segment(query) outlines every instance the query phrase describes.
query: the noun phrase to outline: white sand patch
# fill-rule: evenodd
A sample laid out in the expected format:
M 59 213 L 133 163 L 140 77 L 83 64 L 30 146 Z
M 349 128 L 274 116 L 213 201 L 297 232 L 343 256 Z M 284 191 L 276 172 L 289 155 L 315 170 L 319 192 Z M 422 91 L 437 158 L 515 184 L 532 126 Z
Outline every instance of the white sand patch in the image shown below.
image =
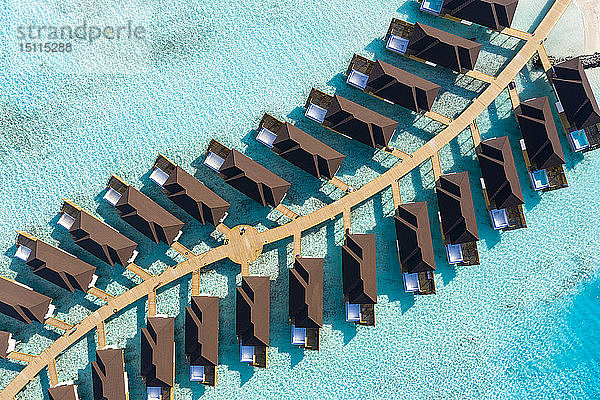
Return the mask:
M 600 20 L 600 2 L 597 0 L 575 0 L 575 2 L 582 12 L 585 31 L 585 49 L 586 53 L 591 53 L 600 51 L 600 28 L 598 24 Z

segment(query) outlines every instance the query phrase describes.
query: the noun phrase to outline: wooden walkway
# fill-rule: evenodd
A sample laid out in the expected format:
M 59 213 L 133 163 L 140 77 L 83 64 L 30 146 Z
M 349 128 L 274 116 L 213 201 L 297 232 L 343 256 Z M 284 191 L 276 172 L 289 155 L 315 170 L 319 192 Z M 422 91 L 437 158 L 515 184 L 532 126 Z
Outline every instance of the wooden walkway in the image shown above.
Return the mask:
M 477 122 L 476 120 L 473 120 L 469 125 L 474 145 L 474 147 L 476 147 L 480 144 L 482 140 L 481 139 L 480 133 Z
M 193 252 L 178 242 L 174 242 L 171 246 L 171 248 L 186 258 L 188 258 L 193 255 Z
M 300 233 L 293 235 L 293 255 L 294 257 L 299 256 L 301 256 L 301 233 Z
M 272 243 L 299 234 L 306 230 L 329 220 L 382 191 L 430 158 L 468 127 L 497 97 L 523 68 L 527 62 L 540 48 L 540 44 L 547 36 L 570 4 L 572 0 L 556 0 L 531 36 L 504 69 L 478 97 L 473 100 L 469 107 L 441 132 L 416 151 L 410 157 L 395 165 L 377 178 L 338 200 L 313 212 L 278 227 L 259 233 L 249 233 L 234 239 L 230 239 L 228 243 L 212 249 L 199 255 L 195 255 L 158 275 L 149 278 L 118 296 L 107 299 L 108 303 L 84 319 L 46 348 L 39 356 L 33 357 L 21 371 L 0 393 L 0 398 L 11 399 L 18 393 L 59 355 L 98 326 L 100 322 L 104 321 L 155 290 L 199 269 L 228 257 L 237 262 L 242 257 L 249 255 L 259 257 L 263 244 Z M 242 275 L 246 267 L 242 264 Z
M 408 159 L 412 157 L 412 155 L 403 151 L 398 149 L 393 148 L 391 149 L 385 149 L 384 151 L 389 154 L 393 156 L 402 160 Z
M 393 198 L 394 210 L 396 210 L 401 203 L 401 197 L 399 183 L 398 181 L 394 181 L 391 185 Z
M 342 212 L 343 217 L 343 228 L 344 232 L 351 232 L 351 213 L 350 209 L 347 209 Z
M 516 88 L 516 84 L 512 81 L 507 88 L 508 88 L 509 93 L 512 106 L 513 110 L 517 108 L 520 104 L 520 99 Z
M 522 31 L 512 28 L 505 28 L 500 32 L 503 34 L 517 38 L 526 41 L 530 39 L 533 35 L 530 33 Z
M 53 387 L 59 384 L 58 372 L 57 369 L 56 364 L 56 360 L 54 359 L 48 363 L 48 376 L 50 383 L 51 387 Z
M 277 205 L 277 206 L 275 209 L 287 217 L 293 220 L 299 217 L 298 216 L 295 212 L 294 212 L 285 206 L 281 203 Z
M 436 112 L 432 111 L 427 111 L 429 112 L 424 113 L 424 115 L 444 125 L 449 125 L 452 123 L 452 119 Z
M 126 269 L 145 280 L 149 279 L 153 276 L 150 273 L 133 263 L 130 263 L 126 268 Z
M 106 339 L 105 324 L 103 320 L 102 322 L 97 325 L 97 345 L 98 349 L 102 349 L 107 346 L 106 345 Z
M 196 270 L 192 272 L 191 287 L 191 295 L 194 296 L 198 296 L 200 293 L 200 271 L 201 270 L 197 269 Z
M 157 312 L 157 301 L 156 290 L 151 290 L 148 294 L 148 317 L 152 317 L 156 316 Z
M 29 363 L 36 359 L 36 356 L 20 352 L 14 351 L 12 351 L 12 352 L 8 354 L 8 358 L 12 360 L 24 362 Z
M 347 192 L 351 191 L 351 186 L 342 181 L 338 178 L 334 176 L 329 182 L 330 183 L 341 190 L 345 192 Z
M 438 182 L 437 181 L 442 175 L 441 165 L 440 162 L 439 155 L 436 151 L 436 153 L 432 155 L 431 159 L 433 172 L 434 176 L 434 181 Z
M 73 326 L 66 322 L 52 317 L 45 320 L 46 324 L 65 331 L 69 331 Z
M 541 63 L 543 67 L 543 68 L 546 72 L 553 68 L 547 53 L 543 44 L 541 44 L 538 50 L 538 54 L 540 58 Z
M 469 70 L 465 75 L 470 77 L 487 83 L 491 83 L 494 82 L 495 78 L 482 72 L 474 70 Z
M 91 294 L 103 300 L 108 302 L 113 296 L 100 289 L 95 287 L 92 287 L 88 289 L 87 293 Z

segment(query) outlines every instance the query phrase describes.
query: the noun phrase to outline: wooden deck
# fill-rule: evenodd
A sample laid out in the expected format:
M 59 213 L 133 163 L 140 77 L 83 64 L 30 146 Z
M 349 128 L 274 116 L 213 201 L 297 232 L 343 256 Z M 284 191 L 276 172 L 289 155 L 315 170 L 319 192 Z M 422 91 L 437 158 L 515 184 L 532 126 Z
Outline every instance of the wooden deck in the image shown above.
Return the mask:
M 486 83 L 493 83 L 495 79 L 495 78 L 482 72 L 474 70 L 469 70 L 465 75 L 478 80 L 482 81 Z
M 542 65 L 544 70 L 547 72 L 552 69 L 552 65 L 551 63 L 548 55 L 543 44 L 541 44 L 538 50 L 538 54 Z
M 50 383 L 51 386 L 53 387 L 59 384 L 58 372 L 57 369 L 56 364 L 56 360 L 54 359 L 48 363 L 48 376 Z
M 53 317 L 46 319 L 45 324 L 46 322 L 46 324 L 65 331 L 69 331 L 73 326 L 66 322 Z
M 433 172 L 434 176 L 434 181 L 436 181 L 441 177 L 442 173 L 442 171 L 438 152 L 434 153 L 431 158 Z
M 301 234 L 299 233 L 297 234 L 295 234 L 293 238 L 293 255 L 294 257 L 299 256 L 301 256 Z
M 88 289 L 87 293 L 99 298 L 103 300 L 108 302 L 113 296 L 100 289 L 95 287 L 92 287 Z
M 511 103 L 514 111 L 520 104 L 520 99 L 514 81 L 511 81 L 507 87 L 509 92 Z
M 130 263 L 126 268 L 126 269 L 145 280 L 149 279 L 154 275 L 152 275 L 148 272 L 140 267 L 133 263 Z
M 337 177 L 333 177 L 329 182 L 330 183 L 338 188 L 343 191 L 346 192 L 352 191 L 353 189 L 351 186 L 342 181 L 338 178 Z
M 449 125 L 452 123 L 452 119 L 436 112 L 432 111 L 428 111 L 424 113 L 424 115 L 444 125 Z
M 262 246 L 294 235 L 327 221 L 382 191 L 430 158 L 471 124 L 496 98 L 523 68 L 528 61 L 540 48 L 540 44 L 549 34 L 572 0 L 556 0 L 546 13 L 532 36 L 486 89 L 475 99 L 463 113 L 453 120 L 450 125 L 402 162 L 398 163 L 375 179 L 338 200 L 313 212 L 278 227 L 259 233 L 253 234 L 247 239 L 248 232 L 240 238 L 230 239 L 228 243 L 212 249 L 201 254 L 195 255 L 158 275 L 149 278 L 118 296 L 108 299 L 108 303 L 81 321 L 69 332 L 63 335 L 46 348 L 40 355 L 33 358 L 21 371 L 0 393 L 0 398 L 12 398 L 20 391 L 55 358 L 98 326 L 99 323 L 113 316 L 131 304 L 146 296 L 157 288 L 168 284 L 198 269 L 218 261 L 229 258 L 236 262 L 248 254 L 258 257 L 262 251 Z
M 200 293 L 200 270 L 198 269 L 192 272 L 191 287 L 191 295 L 194 296 L 198 296 Z
M 280 203 L 277 206 L 275 209 L 287 217 L 293 220 L 297 218 L 298 218 L 298 214 L 297 214 L 288 208 L 284 205 Z
M 391 185 L 394 206 L 394 210 L 396 210 L 401 204 L 401 197 L 399 183 L 398 181 L 394 181 Z
M 148 317 L 152 317 L 156 316 L 157 312 L 157 301 L 156 290 L 151 290 L 148 294 Z
M 171 246 L 171 248 L 186 258 L 188 258 L 193 255 L 193 252 L 178 242 L 174 242 Z
M 97 325 L 97 345 L 98 349 L 102 349 L 107 346 L 106 345 L 106 338 L 105 325 L 104 320 Z
M 476 147 L 480 144 L 482 140 L 481 139 L 480 133 L 477 122 L 476 120 L 473 120 L 469 125 L 474 145 L 474 147 Z

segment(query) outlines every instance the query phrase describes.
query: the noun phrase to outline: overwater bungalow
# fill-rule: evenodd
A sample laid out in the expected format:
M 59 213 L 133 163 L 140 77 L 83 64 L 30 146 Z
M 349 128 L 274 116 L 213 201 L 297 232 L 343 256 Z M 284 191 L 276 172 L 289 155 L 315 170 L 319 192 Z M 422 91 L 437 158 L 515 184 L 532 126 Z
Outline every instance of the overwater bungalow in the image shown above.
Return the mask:
M 259 125 L 257 139 L 258 141 L 271 149 L 271 151 L 312 175 L 320 179 L 332 179 L 339 169 L 345 157 L 344 155 L 333 149 L 322 142 L 287 122 L 283 122 L 270 115 L 265 113 Z
M 268 205 L 274 208 L 278 206 L 284 198 L 291 184 L 285 180 L 243 154 L 234 149 L 230 149 L 213 139 L 210 143 L 207 150 L 204 164 L 216 172 L 228 184 L 264 206 Z
M 124 361 L 124 353 L 123 349 L 111 348 L 106 348 L 96 351 L 96 360 L 91 362 L 93 389 L 93 396 L 94 400 L 125 400 L 129 398 L 127 373 L 125 372 Z
M 15 339 L 12 337 L 12 333 L 4 331 L 0 331 L 0 359 L 6 359 L 9 354 L 14 351 L 17 343 Z
M 117 263 L 123 266 L 125 266 L 134 261 L 138 253 L 136 250 L 138 244 L 134 241 L 128 238 L 104 222 L 90 214 L 74 203 L 64 199 L 58 223 L 58 224 L 67 229 L 76 244 L 101 260 L 112 266 Z
M 520 141 L 521 147 L 529 173 L 532 185 L 535 190 L 548 191 L 563 188 L 568 186 L 567 180 L 563 166 L 565 162 L 563 153 L 549 102 L 547 97 L 541 97 L 527 100 L 520 103 L 515 112 L 523 137 Z
M 482 173 L 481 183 L 487 207 L 489 211 L 494 229 L 500 229 L 504 231 L 527 227 L 523 210 L 524 199 L 518 177 L 517 172 L 508 137 L 504 137 L 489 139 L 482 142 L 477 146 L 476 151 Z
M 230 204 L 182 168 L 171 161 L 162 155 L 159 155 L 154 164 L 150 179 L 159 185 L 168 198 L 185 211 L 203 224 L 207 223 L 216 226 L 222 222 L 226 217 Z
M 264 368 L 267 364 L 267 350 L 269 345 L 270 309 L 270 285 L 269 278 L 264 276 L 242 276 L 241 286 L 237 287 L 236 298 L 236 333 L 240 347 L 240 361 L 250 365 Z
M 418 0 L 421 4 L 420 10 L 427 12 L 460 22 L 466 25 L 470 25 L 473 23 L 484 26 L 497 31 L 500 31 L 511 26 L 518 3 L 518 0 Z
M 377 302 L 375 238 L 375 234 L 352 234 L 346 231 L 344 244 L 342 248 L 343 297 L 346 310 L 346 321 L 358 324 L 371 326 L 375 326 L 375 319 L 374 306 Z
M 405 292 L 424 295 L 436 293 L 434 277 L 435 265 L 432 240 L 427 207 L 426 202 L 400 204 L 396 210 L 394 218 L 397 238 L 396 244 L 403 277 Z
M 97 277 L 95 274 L 96 268 L 59 248 L 50 245 L 35 237 L 24 232 L 18 232 L 17 239 L 17 250 L 14 256 L 24 261 L 33 273 L 54 284 L 72 292 L 79 290 L 85 292 L 96 283 Z
M 439 92 L 440 86 L 382 61 L 372 61 L 355 53 L 346 72 L 347 78 L 346 82 L 350 85 L 387 102 L 399 105 L 418 113 L 430 111 Z
M 55 308 L 51 303 L 51 298 L 36 292 L 32 288 L 20 283 L 0 276 L 0 312 L 3 314 L 30 325 L 34 320 L 42 323 L 53 315 Z
M 141 374 L 145 381 L 147 389 L 147 400 L 165 400 L 172 399 L 172 388 L 174 383 L 175 363 L 174 317 L 158 316 L 148 318 L 147 328 L 141 328 Z
M 386 148 L 394 134 L 398 123 L 391 119 L 344 98 L 337 95 L 329 95 L 313 87 L 305 105 L 306 111 L 304 116 L 319 123 L 323 126 L 351 139 L 354 139 L 366 145 L 377 149 Z
M 296 257 L 293 266 L 289 271 L 289 316 L 291 324 L 291 343 L 312 350 L 319 350 L 319 330 L 322 326 L 323 306 L 323 258 L 310 258 Z
M 190 380 L 192 381 L 211 386 L 216 386 L 218 355 L 219 315 L 219 298 L 212 296 L 202 296 L 191 296 L 191 306 L 186 307 L 185 332 L 185 353 L 190 365 Z
M 75 385 L 69 382 L 70 383 L 64 383 L 48 389 L 49 400 L 79 400 L 77 389 L 77 385 Z
M 577 152 L 586 152 L 600 147 L 600 110 L 579 57 L 553 66 L 547 73 L 548 78 L 558 99 L 556 106 L 562 124 L 573 150 Z
M 478 242 L 479 238 L 468 172 L 453 173 L 442 175 L 436 182 L 436 190 L 443 243 L 446 249 L 448 263 L 456 265 L 479 265 Z
M 107 190 L 103 198 L 115 207 L 120 217 L 126 222 L 143 234 L 156 243 L 163 242 L 169 245 L 178 240 L 182 233 L 184 223 L 156 203 L 137 189 L 131 186 L 115 175 L 112 175 L 107 185 Z
M 385 37 L 386 43 L 386 49 L 399 54 L 422 61 L 431 66 L 440 65 L 459 73 L 465 73 L 474 69 L 482 45 L 478 43 L 444 31 L 419 23 L 413 24 L 394 18 L 391 23 Z

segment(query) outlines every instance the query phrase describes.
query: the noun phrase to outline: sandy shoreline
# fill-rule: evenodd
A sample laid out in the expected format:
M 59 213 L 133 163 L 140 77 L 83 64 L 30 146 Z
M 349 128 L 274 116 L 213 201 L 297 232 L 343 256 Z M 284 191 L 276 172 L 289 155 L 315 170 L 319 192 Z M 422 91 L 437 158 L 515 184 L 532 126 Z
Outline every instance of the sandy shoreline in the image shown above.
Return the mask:
M 582 13 L 585 31 L 585 51 L 589 54 L 600 51 L 600 28 L 599 24 L 600 18 L 600 1 L 596 0 L 574 0 L 577 6 Z

